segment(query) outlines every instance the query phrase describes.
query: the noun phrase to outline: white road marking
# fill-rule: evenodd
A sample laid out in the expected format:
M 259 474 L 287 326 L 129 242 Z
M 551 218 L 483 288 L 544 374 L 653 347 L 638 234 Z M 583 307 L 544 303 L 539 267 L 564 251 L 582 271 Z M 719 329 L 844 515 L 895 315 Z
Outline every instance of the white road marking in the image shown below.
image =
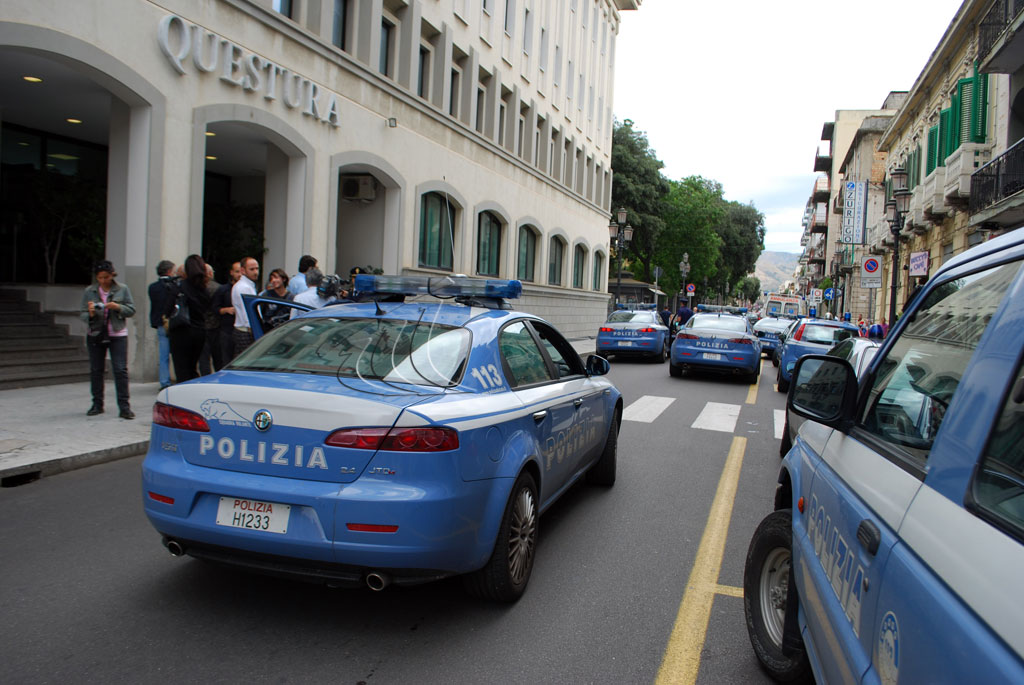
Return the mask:
M 691 426 L 695 428 L 732 433 L 735 429 L 741 407 L 739 405 L 711 402 L 707 402 L 704 408 Z
M 774 431 L 776 439 L 782 439 L 786 414 L 785 410 L 773 410 L 774 418 Z
M 650 423 L 656 420 L 663 411 L 675 401 L 675 398 L 652 396 L 644 396 L 641 397 L 623 410 L 622 420 Z

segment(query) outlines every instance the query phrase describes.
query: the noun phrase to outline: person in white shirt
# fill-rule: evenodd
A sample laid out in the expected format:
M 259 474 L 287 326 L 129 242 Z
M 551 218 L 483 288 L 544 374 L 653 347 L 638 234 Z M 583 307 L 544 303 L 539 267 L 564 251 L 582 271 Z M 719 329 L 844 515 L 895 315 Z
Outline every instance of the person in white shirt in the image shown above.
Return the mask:
M 309 268 L 305 276 L 307 284 L 307 289 L 294 297 L 294 302 L 304 304 L 313 308 L 318 309 L 324 306 L 328 303 L 327 299 L 321 297 L 318 292 L 318 288 L 321 284 L 323 280 L 323 273 L 315 266 Z M 294 308 L 291 313 L 291 318 L 293 318 L 302 311 Z
M 248 316 L 242 301 L 242 294 L 256 295 L 256 287 L 255 282 L 259 276 L 259 264 L 255 258 L 247 257 L 241 259 L 242 275 L 232 288 L 231 297 L 232 304 L 235 309 L 235 319 L 233 335 L 234 343 L 234 355 L 236 356 L 253 343 L 253 337 Z
M 288 291 L 295 295 L 297 295 L 305 291 L 309 288 L 306 277 L 308 270 L 317 266 L 317 260 L 310 255 L 305 255 L 299 260 L 298 272 L 289 279 L 288 286 Z

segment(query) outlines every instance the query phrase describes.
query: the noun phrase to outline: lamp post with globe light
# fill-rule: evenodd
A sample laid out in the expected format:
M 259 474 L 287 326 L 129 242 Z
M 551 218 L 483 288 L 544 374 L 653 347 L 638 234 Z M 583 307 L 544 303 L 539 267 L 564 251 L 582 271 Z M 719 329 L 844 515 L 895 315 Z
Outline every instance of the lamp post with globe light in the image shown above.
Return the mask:
M 896 313 L 896 295 L 898 280 L 899 248 L 900 234 L 904 224 L 904 217 L 908 213 L 911 195 L 911 191 L 907 189 L 908 173 L 904 167 L 900 166 L 889 171 L 893 189 L 892 198 L 885 203 L 886 218 L 890 225 L 890 231 L 893 237 L 893 251 L 889 311 L 889 326 L 894 324 Z
M 688 308 L 690 305 L 690 296 L 687 287 L 687 277 L 690 271 L 689 257 L 687 252 L 683 254 L 683 259 L 678 266 L 680 274 L 681 282 L 680 290 L 686 294 L 687 306 Z
M 621 293 L 621 278 L 622 252 L 631 240 L 633 231 L 632 226 L 626 223 L 627 215 L 627 210 L 624 208 L 619 208 L 616 213 L 616 217 L 609 223 L 610 243 L 611 247 L 615 250 L 617 257 L 617 274 L 615 298 L 615 305 L 619 305 Z

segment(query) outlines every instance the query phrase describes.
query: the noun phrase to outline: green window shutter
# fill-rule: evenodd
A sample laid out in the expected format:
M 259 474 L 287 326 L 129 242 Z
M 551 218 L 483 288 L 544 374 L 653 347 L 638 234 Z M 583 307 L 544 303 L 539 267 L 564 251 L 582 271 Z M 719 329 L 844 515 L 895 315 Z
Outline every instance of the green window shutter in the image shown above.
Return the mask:
M 946 159 L 952 152 L 954 148 L 950 147 L 953 141 L 953 132 L 955 128 L 953 125 L 953 111 L 951 107 L 940 111 L 938 142 L 938 156 L 936 162 L 936 166 L 945 166 Z
M 926 175 L 931 174 L 937 166 L 938 152 L 939 130 L 939 126 L 932 126 L 928 132 L 928 148 L 926 164 Z
M 954 104 L 956 118 L 956 125 L 957 147 L 961 144 L 973 140 L 972 131 L 975 125 L 974 121 L 976 82 L 974 78 L 958 80 L 956 100 Z
M 972 100 L 972 112 L 970 136 L 971 141 L 977 143 L 986 143 L 988 100 L 988 74 L 980 74 L 976 73 L 974 78 L 975 82 L 973 91 L 975 96 Z

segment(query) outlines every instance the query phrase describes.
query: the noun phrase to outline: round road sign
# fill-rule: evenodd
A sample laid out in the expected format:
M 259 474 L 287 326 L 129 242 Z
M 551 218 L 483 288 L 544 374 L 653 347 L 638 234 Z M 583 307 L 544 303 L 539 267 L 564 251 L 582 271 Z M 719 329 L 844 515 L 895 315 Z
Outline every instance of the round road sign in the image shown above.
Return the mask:
M 695 293 L 695 285 L 691 283 L 686 285 L 686 291 L 689 295 Z
M 880 265 L 877 259 L 870 258 L 865 261 L 863 265 L 864 271 L 870 273 L 874 273 L 878 270 Z

